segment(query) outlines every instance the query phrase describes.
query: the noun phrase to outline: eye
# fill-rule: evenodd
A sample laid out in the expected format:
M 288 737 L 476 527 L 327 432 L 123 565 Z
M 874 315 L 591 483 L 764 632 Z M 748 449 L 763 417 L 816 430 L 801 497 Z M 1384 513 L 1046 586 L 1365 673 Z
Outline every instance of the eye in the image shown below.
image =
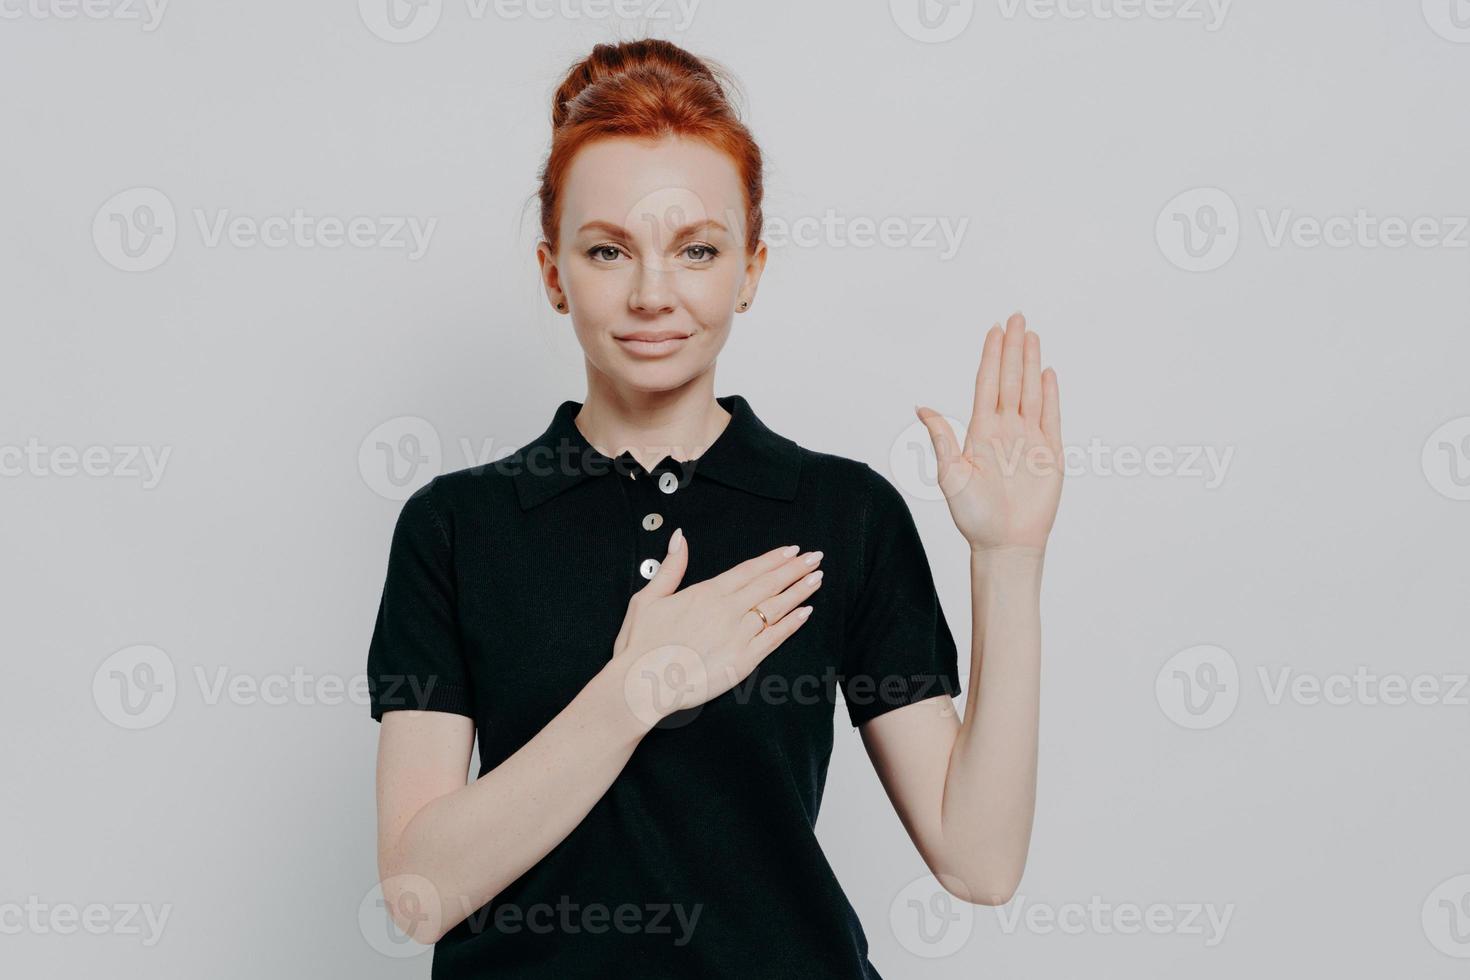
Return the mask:
M 697 264 L 706 264 L 713 261 L 714 258 L 720 254 L 718 249 L 706 244 L 698 243 L 686 247 L 684 252 L 687 256 L 692 252 L 700 252 L 705 253 L 705 256 L 691 256 Z
M 611 252 L 613 256 L 605 261 L 613 261 L 623 252 L 618 246 L 610 244 L 599 244 L 587 250 L 586 255 L 596 261 L 601 261 L 598 257 L 607 253 Z

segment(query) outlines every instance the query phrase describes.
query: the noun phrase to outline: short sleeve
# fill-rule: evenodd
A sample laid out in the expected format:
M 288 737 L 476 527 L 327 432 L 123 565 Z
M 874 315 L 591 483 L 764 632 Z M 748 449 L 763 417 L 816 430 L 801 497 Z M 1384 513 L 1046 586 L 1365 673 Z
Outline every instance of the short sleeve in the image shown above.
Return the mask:
M 408 499 L 402 507 L 391 539 L 386 576 L 367 659 L 367 673 L 372 717 L 381 723 L 383 712 L 399 709 L 445 711 L 474 717 L 472 690 L 460 642 L 450 535 L 431 482 Z
M 940 603 L 927 557 L 909 507 L 899 490 L 889 480 L 865 464 L 865 502 L 859 524 L 861 567 L 855 604 L 848 620 L 841 687 L 853 727 L 896 708 L 943 694 L 960 694 L 957 647 Z

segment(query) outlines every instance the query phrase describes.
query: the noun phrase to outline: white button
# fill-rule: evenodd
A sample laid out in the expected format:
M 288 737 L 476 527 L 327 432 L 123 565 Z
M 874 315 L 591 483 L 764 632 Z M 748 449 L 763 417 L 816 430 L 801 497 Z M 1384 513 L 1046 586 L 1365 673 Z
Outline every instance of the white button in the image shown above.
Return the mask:
M 662 526 L 664 520 L 661 514 L 655 513 L 649 513 L 642 519 L 642 527 L 646 530 L 652 531 L 657 529 Z
M 639 571 L 643 578 L 651 580 L 659 570 L 660 566 L 660 561 L 650 558 L 644 560 L 640 566 Z
M 672 494 L 678 488 L 679 480 L 677 476 L 671 471 L 666 471 L 660 476 L 658 485 L 660 490 L 666 494 Z

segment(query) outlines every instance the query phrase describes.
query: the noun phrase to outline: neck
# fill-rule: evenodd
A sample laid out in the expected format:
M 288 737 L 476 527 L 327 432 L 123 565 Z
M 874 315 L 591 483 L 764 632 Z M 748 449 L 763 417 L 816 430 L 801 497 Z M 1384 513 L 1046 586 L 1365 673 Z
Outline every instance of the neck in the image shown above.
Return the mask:
M 629 451 L 643 468 L 650 469 L 666 456 L 682 461 L 698 457 L 723 431 L 731 416 L 713 397 L 713 371 L 707 371 L 679 387 L 661 391 L 635 390 L 612 382 L 604 376 L 589 370 L 588 392 L 574 422 L 591 445 L 606 456 L 613 457 Z

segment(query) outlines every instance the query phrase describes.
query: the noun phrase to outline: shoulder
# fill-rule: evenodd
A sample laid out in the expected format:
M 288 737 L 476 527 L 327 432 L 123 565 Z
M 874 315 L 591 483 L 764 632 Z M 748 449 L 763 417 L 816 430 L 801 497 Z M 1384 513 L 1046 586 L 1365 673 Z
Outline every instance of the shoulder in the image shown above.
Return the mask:
M 509 455 L 487 463 L 472 465 L 435 476 L 424 488 L 445 505 L 469 503 L 473 501 L 492 503 L 501 499 L 514 500 L 513 474 L 515 470 L 513 463 L 523 458 L 525 447 Z
M 797 446 L 801 459 L 801 492 L 816 494 L 830 506 L 843 506 L 853 509 L 856 516 L 865 518 L 881 511 L 890 511 L 896 506 L 906 507 L 902 493 L 890 478 L 863 460 Z
M 850 490 L 864 488 L 876 473 L 869 464 L 861 460 L 827 452 L 819 451 L 792 442 L 799 460 L 803 491 L 808 489 L 808 481 L 823 490 L 839 487 Z
M 403 517 L 435 522 L 449 536 L 456 520 L 483 518 L 518 506 L 513 474 L 516 468 L 508 462 L 522 458 L 524 447 L 509 456 L 490 462 L 468 466 L 435 476 L 413 493 L 403 505 Z

